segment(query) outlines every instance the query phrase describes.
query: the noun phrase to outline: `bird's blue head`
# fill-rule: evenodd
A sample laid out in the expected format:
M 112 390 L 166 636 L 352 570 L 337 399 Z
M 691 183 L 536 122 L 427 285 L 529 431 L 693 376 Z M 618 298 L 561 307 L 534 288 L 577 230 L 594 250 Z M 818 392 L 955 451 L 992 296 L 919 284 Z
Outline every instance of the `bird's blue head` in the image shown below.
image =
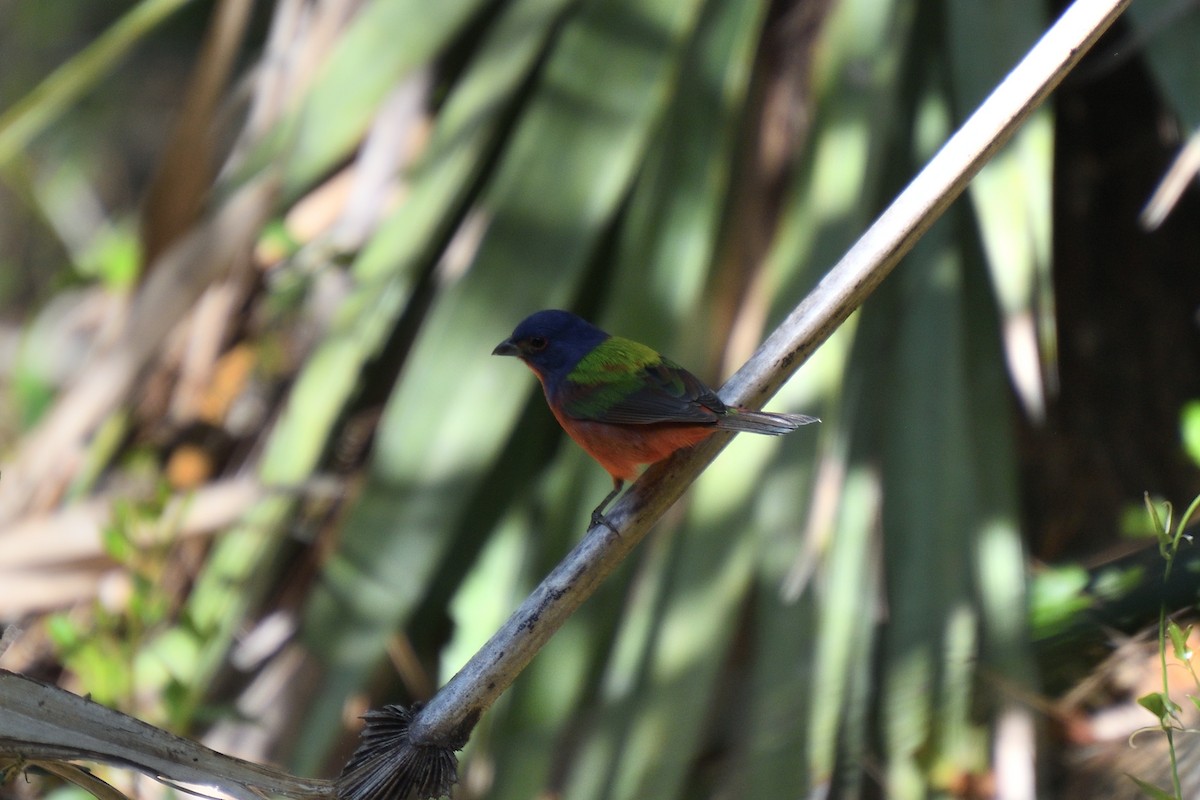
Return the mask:
M 554 385 L 566 377 L 585 355 L 597 345 L 609 338 L 608 334 L 572 313 L 561 310 L 542 310 L 531 315 L 518 324 L 510 337 L 495 347 L 493 355 L 516 356 L 526 363 L 542 380 Z

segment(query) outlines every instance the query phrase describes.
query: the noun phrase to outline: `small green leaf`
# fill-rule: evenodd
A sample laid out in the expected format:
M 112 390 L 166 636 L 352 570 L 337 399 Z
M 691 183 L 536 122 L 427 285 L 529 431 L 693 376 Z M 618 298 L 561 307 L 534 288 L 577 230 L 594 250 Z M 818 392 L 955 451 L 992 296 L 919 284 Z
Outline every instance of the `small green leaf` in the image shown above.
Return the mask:
M 1155 535 L 1158 541 L 1160 553 L 1163 559 L 1169 562 L 1173 560 L 1177 544 L 1176 538 L 1172 535 L 1173 515 L 1173 505 L 1168 501 L 1163 501 L 1161 505 L 1165 515 L 1165 519 L 1159 515 L 1156 505 L 1148 493 L 1144 493 L 1144 501 L 1153 523 Z M 1188 514 L 1193 510 L 1189 506 Z
M 1139 697 L 1137 702 L 1157 717 L 1164 726 L 1170 725 L 1171 721 L 1180 710 L 1180 706 L 1173 701 L 1164 692 L 1154 692 Z
M 1153 522 L 1154 528 L 1156 532 L 1162 532 L 1169 529 L 1169 524 L 1165 527 L 1156 507 L 1155 503 L 1151 498 L 1149 492 L 1144 492 L 1143 497 L 1146 508 Z M 1169 520 L 1170 512 L 1170 502 L 1164 502 L 1163 505 Z
M 1165 708 L 1163 702 L 1161 693 L 1151 693 L 1138 698 L 1138 703 L 1149 711 L 1155 716 L 1161 719 L 1165 713 Z
M 1127 773 L 1126 773 L 1129 778 L 1135 782 L 1142 791 L 1149 797 L 1159 800 L 1179 800 L 1175 796 L 1164 791 L 1156 786 Z
M 1192 652 L 1188 646 L 1188 639 L 1192 630 L 1191 624 L 1185 629 L 1181 629 L 1176 622 L 1172 621 L 1168 623 L 1167 632 L 1173 647 L 1174 654 L 1177 659 L 1184 662 L 1190 661 L 1192 657 Z

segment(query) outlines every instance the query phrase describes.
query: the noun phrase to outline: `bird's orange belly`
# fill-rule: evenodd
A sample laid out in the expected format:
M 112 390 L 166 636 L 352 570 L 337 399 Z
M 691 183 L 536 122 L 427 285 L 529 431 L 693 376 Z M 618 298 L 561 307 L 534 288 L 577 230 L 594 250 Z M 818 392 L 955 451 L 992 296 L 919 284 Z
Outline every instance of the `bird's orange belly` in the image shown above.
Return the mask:
M 637 477 L 637 468 L 641 465 L 654 463 L 663 459 L 680 449 L 701 442 L 715 432 L 716 426 L 685 425 L 666 423 L 639 425 L 623 425 L 575 420 L 556 414 L 565 431 L 616 479 L 631 481 Z

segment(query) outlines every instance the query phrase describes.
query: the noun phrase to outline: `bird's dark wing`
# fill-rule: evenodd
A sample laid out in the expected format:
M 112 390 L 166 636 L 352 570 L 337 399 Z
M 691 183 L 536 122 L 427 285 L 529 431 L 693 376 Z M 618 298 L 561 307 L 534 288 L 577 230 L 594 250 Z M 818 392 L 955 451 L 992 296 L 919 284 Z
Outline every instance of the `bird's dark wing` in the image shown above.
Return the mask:
M 555 400 L 565 414 L 576 419 L 618 424 L 646 424 L 668 422 L 714 424 L 727 410 L 725 404 L 694 375 L 644 345 L 612 336 L 589 353 L 558 387 Z

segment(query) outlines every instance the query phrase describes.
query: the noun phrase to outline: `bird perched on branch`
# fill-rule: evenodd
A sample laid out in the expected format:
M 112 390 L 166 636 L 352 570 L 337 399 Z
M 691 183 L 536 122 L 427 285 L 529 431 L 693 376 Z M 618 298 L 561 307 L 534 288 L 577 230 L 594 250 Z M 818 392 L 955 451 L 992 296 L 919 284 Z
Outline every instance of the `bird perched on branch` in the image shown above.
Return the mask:
M 524 319 L 508 338 L 495 347 L 492 354 L 519 357 L 541 382 L 549 407 L 565 431 L 613 477 L 614 488 L 592 512 L 591 525 L 603 524 L 615 531 L 602 514 L 627 481 L 635 480 L 638 466 L 658 462 L 680 449 L 699 443 L 718 430 L 781 435 L 818 420 L 804 415 L 761 412 L 727 404 L 692 374 L 646 345 L 609 334 L 566 310 L 542 310 Z

